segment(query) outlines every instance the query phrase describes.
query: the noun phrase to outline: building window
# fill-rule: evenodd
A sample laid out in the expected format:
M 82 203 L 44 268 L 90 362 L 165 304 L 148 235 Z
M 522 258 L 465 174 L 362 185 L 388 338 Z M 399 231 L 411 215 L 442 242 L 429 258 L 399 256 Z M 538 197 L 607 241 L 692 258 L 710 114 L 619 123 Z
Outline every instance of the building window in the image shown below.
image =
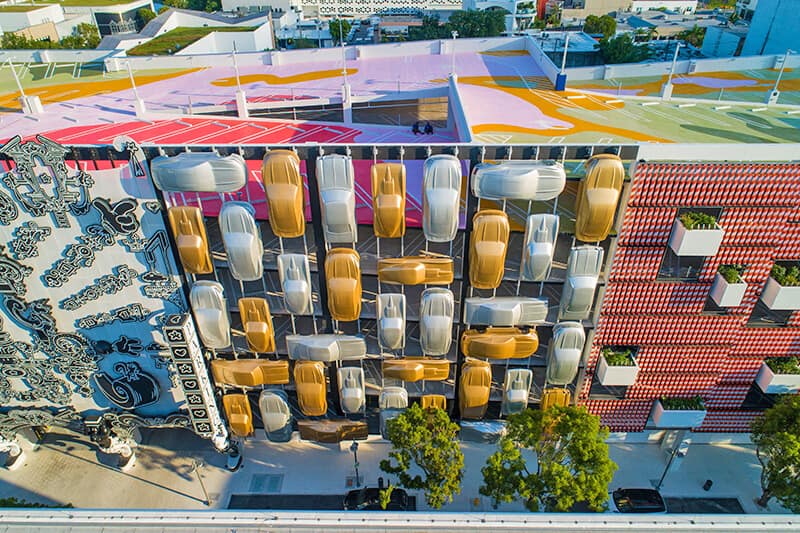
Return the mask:
M 786 326 L 794 311 L 790 310 L 771 310 L 759 299 L 754 307 L 746 325 L 749 327 L 773 327 Z

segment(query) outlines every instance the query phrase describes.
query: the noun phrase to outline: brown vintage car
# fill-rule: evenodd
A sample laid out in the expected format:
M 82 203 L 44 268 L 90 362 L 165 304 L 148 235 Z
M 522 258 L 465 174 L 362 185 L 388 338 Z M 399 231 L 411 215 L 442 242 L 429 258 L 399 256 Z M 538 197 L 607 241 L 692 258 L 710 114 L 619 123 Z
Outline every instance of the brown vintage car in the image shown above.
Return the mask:
M 350 248 L 332 248 L 328 253 L 325 262 L 325 272 L 328 288 L 328 306 L 331 316 L 334 320 L 349 321 L 357 320 L 360 314 L 362 290 L 360 266 L 360 256 L 356 251 Z
M 445 359 L 437 359 L 425 357 L 405 357 L 397 359 L 384 359 L 382 364 L 383 376 L 387 378 L 399 379 L 403 381 L 414 382 L 422 380 L 433 381 L 442 381 L 448 378 L 450 370 L 450 362 Z
M 625 175 L 625 170 L 622 162 L 619 157 L 613 154 L 601 154 L 591 157 L 586 165 L 586 175 L 579 185 L 575 210 L 576 214 L 575 233 L 577 239 L 586 242 L 598 242 L 604 240 L 608 235 L 612 227 Z
M 226 417 L 232 433 L 236 436 L 241 437 L 246 437 L 253 433 L 252 411 L 246 394 L 225 394 L 223 397 L 223 405 Z
M 302 439 L 322 443 L 338 443 L 347 440 L 366 440 L 368 437 L 368 427 L 366 421 L 353 421 L 346 419 L 338 419 L 334 420 L 304 420 L 298 421 L 298 429 Z
M 371 166 L 371 179 L 373 203 L 374 231 L 376 237 L 385 238 L 397 238 L 403 236 L 405 232 L 406 184 L 406 169 L 402 163 L 379 163 Z
M 197 207 L 189 206 L 176 206 L 168 209 L 168 216 L 173 235 L 177 246 L 180 260 L 186 272 L 190 274 L 206 274 L 214 272 L 208 245 L 208 240 L 201 210 Z
M 262 298 L 240 298 L 238 304 L 240 315 L 249 349 L 256 353 L 274 352 L 276 348 L 275 344 L 274 331 L 272 319 L 267 301 Z
M 216 359 L 211 362 L 212 373 L 215 383 L 235 386 L 258 387 L 264 385 L 289 384 L 289 370 L 288 361 L 284 360 L 277 361 L 260 359 L 246 359 L 230 360 Z
M 422 284 L 433 285 L 447 285 L 453 282 L 454 276 L 452 258 L 423 255 L 421 256 L 409 256 L 405 257 L 380 259 L 378 263 L 378 276 L 381 283 L 408 285 L 418 285 Z
M 469 329 L 463 332 L 461 340 L 461 349 L 466 356 L 493 359 L 526 358 L 534 354 L 538 348 L 539 340 L 535 329 L 524 331 L 515 327 L 489 327 L 484 330 Z
M 508 247 L 510 228 L 508 217 L 503 211 L 495 210 L 481 210 L 473 216 L 473 229 L 470 240 L 469 258 L 470 262 L 469 272 L 470 282 L 473 287 L 480 289 L 490 289 L 498 287 L 503 277 L 505 260 Z
M 294 372 L 294 379 L 296 387 L 298 404 L 302 412 L 307 416 L 324 416 L 327 410 L 325 367 L 323 362 L 311 361 L 299 361 L 295 363 Z
M 469 359 L 463 364 L 459 392 L 459 405 L 462 418 L 477 419 L 482 418 L 487 410 L 492 379 L 491 366 L 488 362 L 473 359 Z
M 305 232 L 304 193 L 304 186 L 302 177 L 300 173 L 300 159 L 294 151 L 278 149 L 269 151 L 265 156 L 262 166 L 262 181 L 264 186 L 269 208 L 269 221 L 273 232 L 276 236 L 290 238 L 302 236 Z
M 426 409 L 431 408 L 446 409 L 446 398 L 444 395 L 434 394 L 428 395 L 423 395 L 420 400 L 421 408 Z

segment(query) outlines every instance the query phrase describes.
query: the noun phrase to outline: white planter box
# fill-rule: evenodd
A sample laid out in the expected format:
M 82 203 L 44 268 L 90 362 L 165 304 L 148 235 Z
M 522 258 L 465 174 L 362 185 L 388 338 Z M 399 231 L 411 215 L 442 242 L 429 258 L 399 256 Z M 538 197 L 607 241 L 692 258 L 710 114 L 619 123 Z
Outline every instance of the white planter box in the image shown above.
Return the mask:
M 800 286 L 781 286 L 774 278 L 770 277 L 764 289 L 761 294 L 761 299 L 768 308 L 772 310 L 800 310 Z
M 608 365 L 603 355 L 601 355 L 598 361 L 596 373 L 599 382 L 605 386 L 630 386 L 635 383 L 639 370 L 639 368 L 635 361 L 633 366 L 614 366 Z
M 689 230 L 681 223 L 679 219 L 676 219 L 673 224 L 672 230 L 669 242 L 670 247 L 677 256 L 712 256 L 716 254 L 723 239 L 724 233 L 723 229 L 717 224 L 715 229 L 701 229 Z
M 719 273 L 717 273 L 710 291 L 710 295 L 713 301 L 720 307 L 736 307 L 740 305 L 747 288 L 747 284 L 743 281 L 736 283 L 728 283 L 724 277 Z
M 699 427 L 702 423 L 706 415 L 707 410 L 665 410 L 660 400 L 656 400 L 652 414 L 652 419 L 655 426 L 661 428 L 692 428 Z
M 795 393 L 800 391 L 800 374 L 775 374 L 766 364 L 762 364 L 755 381 L 759 388 L 766 394 L 778 394 Z

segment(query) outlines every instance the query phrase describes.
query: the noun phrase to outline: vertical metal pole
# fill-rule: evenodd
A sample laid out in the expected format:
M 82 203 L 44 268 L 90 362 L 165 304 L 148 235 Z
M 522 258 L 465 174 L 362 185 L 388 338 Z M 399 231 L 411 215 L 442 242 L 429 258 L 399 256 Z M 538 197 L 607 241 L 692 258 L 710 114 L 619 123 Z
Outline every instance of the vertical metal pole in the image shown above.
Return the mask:
M 200 474 L 199 469 L 200 463 L 197 462 L 197 460 L 193 459 L 192 462 L 194 472 L 200 484 L 204 497 L 204 503 L 206 506 L 210 506 L 210 500 L 203 480 Z

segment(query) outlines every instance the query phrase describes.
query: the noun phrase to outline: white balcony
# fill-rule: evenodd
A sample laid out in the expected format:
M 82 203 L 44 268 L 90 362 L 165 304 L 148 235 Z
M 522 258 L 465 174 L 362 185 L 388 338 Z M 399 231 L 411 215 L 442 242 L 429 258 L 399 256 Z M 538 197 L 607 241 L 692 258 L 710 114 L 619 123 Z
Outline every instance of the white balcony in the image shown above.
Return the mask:
M 677 256 L 714 256 L 717 252 L 723 239 L 724 233 L 722 227 L 715 223 L 715 227 L 706 229 L 687 229 L 678 218 L 673 222 L 672 232 L 669 241 L 670 247 Z

